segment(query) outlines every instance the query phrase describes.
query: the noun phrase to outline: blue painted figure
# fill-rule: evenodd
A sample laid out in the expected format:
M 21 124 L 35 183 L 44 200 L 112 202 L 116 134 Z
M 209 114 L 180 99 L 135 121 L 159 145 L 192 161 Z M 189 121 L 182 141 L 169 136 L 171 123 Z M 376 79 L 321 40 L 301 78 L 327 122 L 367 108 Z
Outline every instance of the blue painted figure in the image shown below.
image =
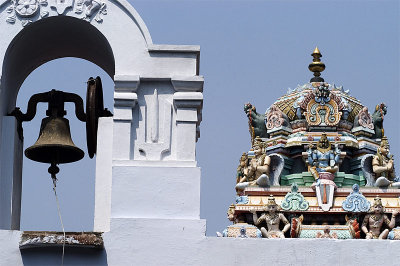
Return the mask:
M 333 174 L 332 175 L 338 171 L 339 157 L 341 152 L 338 146 L 339 145 L 335 145 L 335 150 L 332 150 L 331 145 L 325 133 L 323 133 L 320 139 L 317 144 L 317 147 L 310 145 L 308 152 L 308 159 L 307 161 L 310 167 L 310 171 L 316 180 L 318 180 L 320 176 L 320 172 L 321 173 L 325 172 Z

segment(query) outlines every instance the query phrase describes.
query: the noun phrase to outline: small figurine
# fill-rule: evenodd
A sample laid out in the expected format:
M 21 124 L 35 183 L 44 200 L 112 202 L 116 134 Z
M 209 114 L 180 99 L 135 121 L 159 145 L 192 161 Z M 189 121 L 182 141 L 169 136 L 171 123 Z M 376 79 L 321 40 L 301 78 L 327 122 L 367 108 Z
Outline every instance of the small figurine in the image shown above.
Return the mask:
M 237 173 L 236 184 L 239 183 L 245 182 L 247 180 L 248 168 L 247 170 L 248 162 L 248 158 L 247 153 L 243 153 L 240 159 L 239 164 L 237 168 Z
M 371 208 L 371 213 L 366 215 L 363 221 L 361 229 L 366 235 L 366 239 L 386 239 L 388 235 L 390 229 L 392 229 L 395 225 L 395 218 L 398 214 L 397 210 L 394 211 L 390 220 L 384 212 L 384 208 L 382 204 L 381 198 L 377 197 L 374 200 L 373 206 Z M 382 230 L 384 224 L 390 228 Z M 367 225 L 370 229 L 368 231 Z
M 261 222 L 265 221 L 267 225 L 267 230 L 265 227 L 261 227 L 262 236 L 265 238 L 285 238 L 284 234 L 289 230 L 290 226 L 288 221 L 285 216 L 281 213 L 277 213 L 278 209 L 278 206 L 275 201 L 275 198 L 271 195 L 268 199 L 267 205 L 265 205 L 264 210 L 268 213 L 262 213 L 259 219 L 256 212 L 254 209 L 250 211 L 253 215 L 253 221 L 256 226 L 260 224 Z M 279 228 L 281 221 L 284 225 L 282 232 Z
M 324 238 L 333 239 L 337 239 L 338 237 L 336 233 L 337 232 L 330 233 L 330 227 L 328 226 L 326 226 L 323 231 L 323 233 L 319 232 L 316 234 L 316 238 Z
M 400 187 L 400 182 L 397 182 L 398 180 L 395 175 L 393 157 L 390 153 L 389 148 L 389 144 L 386 136 L 382 136 L 381 144 L 377 151 L 377 154 L 373 157 L 372 162 L 372 169 L 376 177 L 375 186 L 382 187 L 392 186 L 395 187 Z
M 310 166 L 310 171 L 315 179 L 318 180 L 320 172 L 327 172 L 333 174 L 337 172 L 339 168 L 338 166 L 340 153 L 341 152 L 338 146 L 339 145 L 335 145 L 335 150 L 333 151 L 330 143 L 327 137 L 326 133 L 323 133 L 320 139 L 317 144 L 316 149 L 314 145 L 310 145 L 310 146 L 307 152 L 308 154 L 308 159 L 307 161 Z
M 247 169 L 243 171 L 244 175 L 242 179 L 237 183 L 236 188 L 238 191 L 242 191 L 247 187 L 251 185 L 258 185 L 262 187 L 269 186 L 270 184 L 269 177 L 271 158 L 265 154 L 265 149 L 264 142 L 258 137 L 256 137 L 253 147 L 254 151 L 254 156 L 249 163 Z

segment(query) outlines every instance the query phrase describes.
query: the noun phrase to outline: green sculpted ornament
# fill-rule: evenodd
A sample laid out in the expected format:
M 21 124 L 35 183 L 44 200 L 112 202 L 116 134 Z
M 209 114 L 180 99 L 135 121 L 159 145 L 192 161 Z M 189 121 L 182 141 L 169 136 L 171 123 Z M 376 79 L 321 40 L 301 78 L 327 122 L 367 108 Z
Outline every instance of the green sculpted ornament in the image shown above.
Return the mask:
M 379 139 L 380 139 L 384 136 L 384 132 L 383 123 L 384 117 L 387 113 L 387 106 L 383 103 L 376 105 L 375 110 L 375 111 L 372 115 L 373 122 L 374 128 L 375 133 L 373 137 Z
M 261 138 L 266 138 L 270 137 L 268 136 L 266 127 L 265 122 L 265 115 L 257 113 L 256 108 L 249 103 L 244 104 L 244 111 L 246 114 L 249 120 L 249 129 L 251 136 L 251 141 L 253 145 L 254 140 L 257 136 Z
M 284 210 L 289 211 L 305 211 L 309 208 L 309 204 L 302 194 L 298 192 L 298 188 L 297 183 L 293 183 L 291 187 L 291 192 L 288 192 L 283 200 L 281 204 L 281 208 Z

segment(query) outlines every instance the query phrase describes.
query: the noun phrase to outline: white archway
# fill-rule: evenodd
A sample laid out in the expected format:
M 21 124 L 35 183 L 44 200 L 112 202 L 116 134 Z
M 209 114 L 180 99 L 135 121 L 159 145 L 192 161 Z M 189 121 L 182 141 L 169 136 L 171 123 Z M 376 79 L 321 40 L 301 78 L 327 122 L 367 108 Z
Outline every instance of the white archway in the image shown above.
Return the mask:
M 64 57 L 78 57 L 92 62 L 105 70 L 115 82 L 114 101 L 114 117 L 101 119 L 99 127 L 99 137 L 96 170 L 95 231 L 109 231 L 111 217 L 168 217 L 178 211 L 180 217 L 199 219 L 200 213 L 200 173 L 195 162 L 195 143 L 198 137 L 201 118 L 203 77 L 198 76 L 199 46 L 153 45 L 148 30 L 135 10 L 125 1 L 90 1 L 85 4 L 81 1 L 66 1 L 62 3 L 57 1 L 35 0 L 31 7 L 23 9 L 17 7 L 18 2 L 4 1 L 0 2 L 0 23 L 2 30 L 2 41 L 0 45 L 0 71 L 1 75 L 0 94 L 1 174 L 0 229 L 19 229 L 22 146 L 17 136 L 15 118 L 6 115 L 14 108 L 19 88 L 25 79 L 34 69 L 51 60 Z M 179 187 L 175 179 L 176 167 L 193 177 L 192 186 L 177 200 L 171 190 L 171 182 Z M 162 208 L 146 201 L 146 197 L 155 195 L 148 187 L 164 185 L 166 205 Z M 163 183 L 156 179 L 142 183 L 143 176 L 157 176 L 161 174 L 169 176 Z M 149 131 L 158 132 L 150 140 L 148 135 Z M 142 176 L 137 180 L 131 180 L 130 175 Z M 143 188 L 132 194 L 131 189 Z M 132 206 L 133 201 L 139 204 Z

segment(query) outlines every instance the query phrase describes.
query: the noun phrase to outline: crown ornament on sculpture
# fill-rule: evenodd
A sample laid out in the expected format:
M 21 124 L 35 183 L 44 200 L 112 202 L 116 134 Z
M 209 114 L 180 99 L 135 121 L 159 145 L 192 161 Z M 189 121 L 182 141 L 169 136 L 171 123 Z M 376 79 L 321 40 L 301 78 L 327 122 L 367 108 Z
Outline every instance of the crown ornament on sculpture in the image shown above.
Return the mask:
M 236 176 L 236 204 L 229 206 L 228 217 L 234 224 L 225 229 L 223 236 L 241 237 L 238 230 L 239 224 L 254 231 L 250 237 L 281 238 L 285 237 L 300 238 L 317 238 L 327 231 L 341 239 L 364 238 L 383 238 L 400 239 L 400 228 L 395 228 L 395 220 L 391 221 L 388 217 L 395 217 L 400 209 L 398 202 L 400 195 L 400 181 L 395 172 L 393 155 L 390 154 L 388 138 L 384 134 L 383 122 L 387 113 L 387 107 L 384 103 L 376 104 L 373 114 L 369 113 L 368 108 L 346 90 L 324 80 L 320 75 L 325 69 L 325 65 L 321 60 L 322 55 L 317 46 L 312 54 L 313 59 L 308 68 L 315 75 L 309 82 L 288 91 L 274 102 L 266 103 L 266 114 L 259 113 L 251 103 L 245 103 L 244 110 L 248 118 L 251 146 L 247 152 L 241 154 Z M 387 222 L 386 227 L 380 226 L 373 228 L 374 219 Z M 286 217 L 291 218 L 291 227 L 289 231 Z M 387 205 L 385 209 L 382 205 L 382 201 Z M 370 205 L 374 213 L 369 213 Z

